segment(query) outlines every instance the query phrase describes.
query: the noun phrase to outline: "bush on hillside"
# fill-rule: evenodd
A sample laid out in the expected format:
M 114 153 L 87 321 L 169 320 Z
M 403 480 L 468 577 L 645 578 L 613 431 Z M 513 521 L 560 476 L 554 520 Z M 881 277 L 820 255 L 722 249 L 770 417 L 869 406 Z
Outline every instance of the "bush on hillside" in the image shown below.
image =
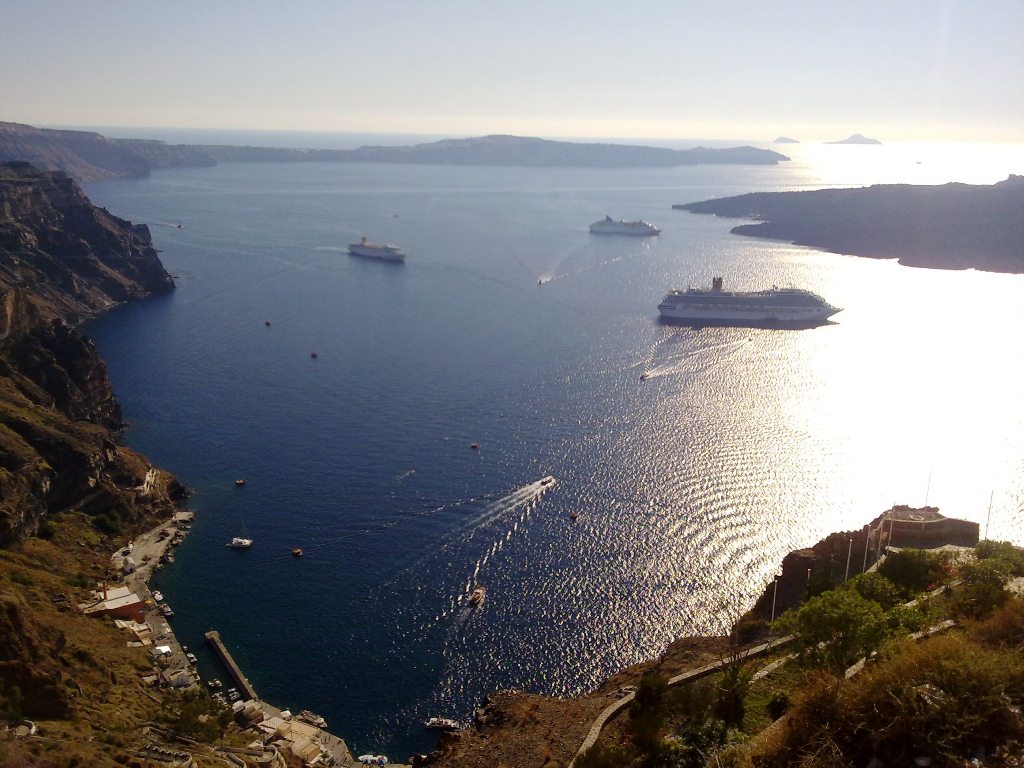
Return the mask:
M 891 581 L 882 574 L 875 572 L 858 574 L 845 583 L 844 588 L 853 589 L 865 599 L 878 603 L 884 610 L 888 610 L 902 601 L 902 595 L 900 589 Z
M 878 572 L 901 590 L 904 596 L 908 598 L 928 589 L 944 580 L 946 573 L 943 560 L 939 555 L 916 549 L 907 549 L 888 554 L 879 567 Z
M 868 655 L 879 647 L 888 634 L 884 612 L 878 603 L 866 599 L 854 590 L 840 588 L 812 598 L 795 612 L 788 613 L 782 617 L 783 631 L 798 632 L 806 658 L 835 672 L 840 673 L 860 658 Z
M 928 755 L 937 766 L 959 766 L 981 748 L 991 751 L 996 746 L 1024 738 L 1024 721 L 1019 712 L 1024 699 L 1024 661 L 1018 653 L 985 648 L 959 635 L 948 635 L 918 643 L 906 641 L 887 649 L 881 662 L 847 682 L 820 675 L 812 678 L 791 710 L 787 728 L 780 744 L 764 761 L 770 768 L 803 763 L 807 755 L 819 754 L 816 765 L 865 765 L 874 756 L 889 765 L 911 765 L 916 757 Z
M 1007 542 L 986 541 L 979 542 L 975 549 L 975 556 L 979 561 L 988 560 L 994 560 L 1002 563 L 1008 574 L 1017 577 L 1024 576 L 1024 549 Z

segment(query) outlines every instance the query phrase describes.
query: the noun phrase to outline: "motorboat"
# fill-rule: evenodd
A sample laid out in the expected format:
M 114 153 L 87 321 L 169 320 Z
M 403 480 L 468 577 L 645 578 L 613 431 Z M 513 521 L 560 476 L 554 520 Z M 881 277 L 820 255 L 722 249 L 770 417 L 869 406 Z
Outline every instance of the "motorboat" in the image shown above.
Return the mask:
M 473 606 L 478 606 L 482 605 L 486 597 L 486 589 L 482 586 L 478 586 L 471 592 L 467 599 L 468 603 Z
M 253 540 L 249 538 L 238 537 L 234 537 L 227 546 L 231 548 L 240 549 L 247 549 L 252 547 Z

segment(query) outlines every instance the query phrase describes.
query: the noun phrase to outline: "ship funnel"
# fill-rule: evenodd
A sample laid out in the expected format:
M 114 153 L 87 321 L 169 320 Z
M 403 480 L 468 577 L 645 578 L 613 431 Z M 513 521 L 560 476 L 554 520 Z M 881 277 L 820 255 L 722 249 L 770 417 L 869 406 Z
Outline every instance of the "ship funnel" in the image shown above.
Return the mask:
M 721 292 L 723 285 L 723 277 L 717 276 L 713 277 L 711 290 L 714 292 Z

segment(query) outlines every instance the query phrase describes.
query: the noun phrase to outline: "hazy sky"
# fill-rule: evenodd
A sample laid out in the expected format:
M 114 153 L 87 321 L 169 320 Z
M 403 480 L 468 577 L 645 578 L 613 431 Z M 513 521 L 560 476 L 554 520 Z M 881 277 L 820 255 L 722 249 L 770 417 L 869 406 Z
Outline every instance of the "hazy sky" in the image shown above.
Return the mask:
M 800 138 L 840 138 L 857 131 L 887 140 L 911 139 L 1024 141 L 1024 0 L 894 0 L 743 2 L 724 0 L 546 0 L 542 1 L 382 0 L 292 1 L 0 0 L 0 120 L 49 125 L 146 126 L 457 134 L 512 133 L 543 136 L 771 139 L 782 133 Z

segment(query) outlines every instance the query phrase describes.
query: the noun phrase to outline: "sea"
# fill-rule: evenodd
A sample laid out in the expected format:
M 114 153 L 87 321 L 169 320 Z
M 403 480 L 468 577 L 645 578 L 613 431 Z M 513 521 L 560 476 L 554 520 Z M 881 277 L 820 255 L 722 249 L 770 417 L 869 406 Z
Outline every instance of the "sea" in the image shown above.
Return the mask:
M 204 677 L 227 677 L 203 642 L 203 632 L 216 628 L 261 696 L 279 707 L 316 710 L 353 749 L 402 759 L 435 743 L 422 721 L 433 715 L 468 721 L 481 697 L 498 688 L 569 697 L 592 689 L 613 672 L 656 655 L 681 635 L 724 633 L 777 575 L 783 555 L 835 531 L 857 531 L 893 504 L 928 505 L 981 524 L 983 536 L 1024 543 L 1024 275 L 922 269 L 729 234 L 736 221 L 674 210 L 671 205 L 734 194 L 888 183 L 992 183 L 1024 170 L 1024 145 L 812 145 L 773 146 L 793 159 L 780 165 L 612 169 L 343 164 L 232 164 L 155 172 L 150 178 L 86 183 L 92 202 L 148 227 L 178 290 L 109 312 L 85 327 L 102 354 L 130 425 L 124 440 L 192 488 L 193 531 L 154 581 L 175 611 L 174 630 L 199 656 Z M 803 286 L 843 309 L 828 326 L 801 331 L 675 327 L 659 324 L 656 306 L 669 288 L 707 285 L 718 274 L 732 290 Z M 595 236 L 587 225 L 606 216 L 647 219 L 663 230 L 654 238 Z M 409 254 L 403 266 L 349 257 L 346 245 L 362 236 L 398 244 Z M 233 134 L 218 143 L 301 145 L 309 136 Z M 487 589 L 483 606 L 471 607 L 466 598 L 480 584 Z M 255 540 L 250 551 L 225 546 L 236 535 Z

